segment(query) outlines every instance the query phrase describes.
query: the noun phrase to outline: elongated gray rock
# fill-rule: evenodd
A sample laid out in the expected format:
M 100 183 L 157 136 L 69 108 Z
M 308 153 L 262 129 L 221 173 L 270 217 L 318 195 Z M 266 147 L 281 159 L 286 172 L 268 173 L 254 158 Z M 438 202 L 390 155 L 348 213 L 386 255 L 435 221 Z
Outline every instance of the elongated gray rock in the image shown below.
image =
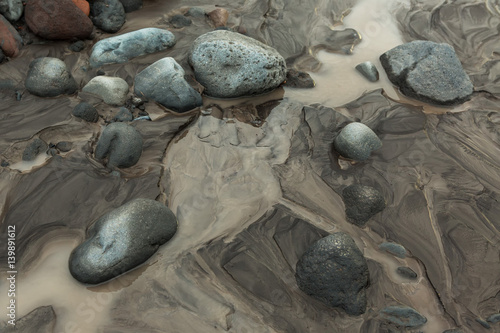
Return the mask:
M 194 70 L 196 78 L 206 89 L 205 93 L 210 96 L 222 98 L 231 98 L 264 93 L 272 90 L 279 86 L 286 78 L 286 69 L 285 60 L 275 49 L 252 38 L 234 32 L 223 30 L 217 30 L 202 35 L 195 40 L 189 53 L 189 61 Z
M 401 245 L 396 243 L 390 242 L 385 242 L 379 245 L 379 249 L 383 250 L 396 256 L 402 259 L 406 257 L 407 253 L 406 249 Z
M 380 60 L 391 82 L 400 88 L 401 92 L 410 97 L 426 102 L 441 105 L 450 105 L 459 104 L 469 99 L 473 92 L 473 86 L 469 77 L 465 72 L 453 48 L 449 44 L 426 41 L 414 41 L 393 48 L 380 56 Z
M 116 122 L 107 126 L 103 131 L 96 147 L 95 156 L 98 160 L 102 160 L 107 157 L 107 167 L 129 167 L 135 165 L 138 161 L 142 153 L 143 140 L 141 134 L 133 127 L 121 122 Z
M 367 126 L 361 123 L 353 122 L 344 127 L 334 141 L 334 148 L 343 156 L 354 160 L 361 161 L 368 159 L 370 156 L 372 151 L 381 148 L 382 144 L 380 140 L 374 132 Z
M 321 239 L 308 248 L 297 264 L 295 277 L 299 288 L 307 294 L 332 307 L 341 307 L 350 315 L 359 315 L 365 312 L 367 303 L 365 290 L 368 284 L 369 273 L 365 259 L 352 238 L 346 233 L 338 232 Z
M 17 21 L 21 16 L 24 10 L 24 8 L 23 4 L 21 0 L 0 0 L 0 14 L 1 14 L 10 21 Z
M 77 89 L 77 85 L 73 77 L 67 68 L 66 64 L 60 59 L 48 57 L 41 57 L 33 60 L 30 64 L 29 69 L 25 83 L 25 87 L 31 94 L 42 97 L 53 97 L 64 94 L 73 94 Z
M 135 79 L 134 90 L 138 96 L 147 98 L 158 102 L 166 107 L 179 112 L 185 112 L 202 105 L 202 99 L 200 94 L 190 86 L 184 78 L 185 73 L 184 70 L 173 58 L 167 57 L 157 61 L 138 74 Z
M 405 306 L 390 306 L 385 308 L 380 311 L 380 316 L 384 319 L 399 326 L 408 327 L 417 327 L 422 325 L 427 322 L 427 318 L 419 313 L 415 309 Z
M 347 187 L 342 191 L 342 195 L 345 205 L 345 209 L 346 215 L 349 221 L 359 226 L 363 227 L 371 217 L 384 209 L 386 205 L 385 200 L 378 190 L 370 186 L 358 185 L 352 185 Z
M 175 37 L 170 31 L 156 28 L 146 28 L 101 40 L 94 45 L 90 58 L 90 65 L 95 68 L 99 67 L 106 64 L 123 63 L 128 61 L 133 58 L 140 56 L 165 50 L 171 47 L 175 44 Z
M 90 13 L 92 21 L 97 27 L 106 32 L 113 33 L 118 32 L 125 22 L 125 12 L 124 8 L 122 4 L 119 0 L 95 0 L 91 2 L 91 6 Z
M 141 198 L 132 200 L 120 207 L 115 209 L 101 217 L 88 229 L 86 240 L 72 251 L 69 260 L 69 268 L 73 277 L 82 283 L 93 284 L 101 283 L 113 278 L 143 263 L 155 253 L 159 247 L 173 237 L 177 229 L 177 221 L 175 216 L 169 208 L 154 200 Z
M 87 83 L 81 91 L 95 95 L 99 97 L 106 103 L 111 105 L 120 106 L 124 105 L 126 101 L 129 87 L 126 81 L 121 78 L 116 77 L 100 76 L 96 76 Z

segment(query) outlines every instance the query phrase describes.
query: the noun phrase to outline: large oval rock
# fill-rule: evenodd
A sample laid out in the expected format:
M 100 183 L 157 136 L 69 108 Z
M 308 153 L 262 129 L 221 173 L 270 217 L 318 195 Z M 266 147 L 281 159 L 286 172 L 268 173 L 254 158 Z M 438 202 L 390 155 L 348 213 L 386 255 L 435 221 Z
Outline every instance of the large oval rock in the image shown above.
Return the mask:
M 38 36 L 48 39 L 73 39 L 71 38 L 85 39 L 89 37 L 93 30 L 93 26 L 92 22 L 87 15 L 75 5 L 72 0 L 30 0 L 25 7 L 25 18 L 29 28 Z
M 9 57 L 15 57 L 19 53 L 19 49 L 22 45 L 22 39 L 17 31 L 10 23 L 6 18 L 0 15 L 0 47 L 5 55 Z
M 0 0 L 0 12 L 4 17 L 10 21 L 17 21 L 21 16 L 24 10 L 24 8 L 23 4 L 21 0 Z
M 345 210 L 348 220 L 359 226 L 364 226 L 367 221 L 374 215 L 378 213 L 386 207 L 385 200 L 378 190 L 370 186 L 358 185 L 352 185 L 347 187 L 342 191 L 342 195 L 345 205 Z
M 406 95 L 422 101 L 440 105 L 452 105 L 461 103 L 469 99 L 473 92 L 473 86 L 454 50 L 450 45 L 443 43 L 437 43 L 429 41 L 414 41 L 396 47 L 381 55 L 380 60 L 391 82 L 400 88 L 401 92 Z
M 382 144 L 380 140 L 374 132 L 367 126 L 361 123 L 355 122 L 346 125 L 335 139 L 334 144 L 335 149 L 343 156 L 354 160 L 361 161 L 368 159 L 372 151 L 381 148 Z
M 135 57 L 161 51 L 171 47 L 175 44 L 175 37 L 170 31 L 156 28 L 145 28 L 118 36 L 113 37 L 101 40 L 94 45 L 90 59 L 91 66 L 95 68 L 106 64 L 123 63 Z
M 252 38 L 234 32 L 223 30 L 217 30 L 202 35 L 195 40 L 189 53 L 189 61 L 194 70 L 197 81 L 206 88 L 205 93 L 210 96 L 222 98 L 231 98 L 264 93 L 272 90 L 279 86 L 286 78 L 286 69 L 285 60 L 275 49 Z
M 110 33 L 114 33 L 120 30 L 125 22 L 125 12 L 124 8 L 122 4 L 119 0 L 96 0 L 92 2 L 90 14 L 93 22 L 95 26 L 106 32 Z
M 321 239 L 308 248 L 297 264 L 295 277 L 299 288 L 307 294 L 332 307 L 341 307 L 350 315 L 359 315 L 365 312 L 367 302 L 365 289 L 368 285 L 369 273 L 366 261 L 353 239 L 346 233 L 338 232 Z
M 121 122 L 116 122 L 107 126 L 102 133 L 96 146 L 95 157 L 100 160 L 102 160 L 107 157 L 107 167 L 129 167 L 135 165 L 138 161 L 142 153 L 143 140 L 141 134 L 133 127 Z
M 63 94 L 73 94 L 77 89 L 77 85 L 73 77 L 62 60 L 56 58 L 46 57 L 34 59 L 30 64 L 29 69 L 25 83 L 25 87 L 31 94 L 42 97 L 54 97 Z
M 82 91 L 88 93 L 93 94 L 100 97 L 106 103 L 111 105 L 120 106 L 125 104 L 127 97 L 129 87 L 126 81 L 121 78 L 115 77 L 101 76 L 97 76 L 92 79 L 83 87 Z
M 164 244 L 174 236 L 177 228 L 177 222 L 176 218 L 169 208 L 156 201 L 148 199 L 134 199 L 98 219 L 87 231 L 87 238 L 84 242 L 74 249 L 69 258 L 69 268 L 73 277 L 82 283 L 95 284 L 102 283 L 123 273 L 143 263 L 156 252 L 160 245 Z
M 159 60 L 145 69 L 136 76 L 134 88 L 136 94 L 158 102 L 166 107 L 179 112 L 185 112 L 202 105 L 202 99 L 200 94 L 190 86 L 184 78 L 185 73 L 184 70 L 173 58 L 168 57 Z

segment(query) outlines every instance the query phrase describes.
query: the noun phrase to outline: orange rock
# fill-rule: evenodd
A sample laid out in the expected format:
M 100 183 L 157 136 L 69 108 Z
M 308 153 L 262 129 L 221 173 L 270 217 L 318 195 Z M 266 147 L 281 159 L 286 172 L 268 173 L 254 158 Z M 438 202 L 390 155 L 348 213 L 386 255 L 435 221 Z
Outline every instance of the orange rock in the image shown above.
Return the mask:
M 17 31 L 10 23 L 10 22 L 1 15 L 0 16 L 0 46 L 6 56 L 11 57 L 15 57 L 19 53 L 19 49 L 22 44 L 22 39 Z
M 229 12 L 226 9 L 222 8 L 218 8 L 208 13 L 208 16 L 211 20 L 216 28 L 219 27 L 225 26 L 227 22 L 229 16 Z
M 90 7 L 88 2 L 84 0 L 72 0 L 75 5 L 79 8 L 88 16 L 89 16 L 90 12 Z

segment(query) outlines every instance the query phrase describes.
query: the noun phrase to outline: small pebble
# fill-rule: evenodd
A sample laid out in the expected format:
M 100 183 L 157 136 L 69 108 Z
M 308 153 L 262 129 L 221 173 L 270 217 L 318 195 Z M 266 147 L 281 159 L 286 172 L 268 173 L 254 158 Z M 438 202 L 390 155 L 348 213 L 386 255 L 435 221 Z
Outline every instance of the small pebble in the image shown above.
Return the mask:
M 25 161 L 31 161 L 35 159 L 37 155 L 47 150 L 48 146 L 44 141 L 38 138 L 37 138 L 31 142 L 25 149 L 22 156 L 22 160 Z
M 379 245 L 379 249 L 384 250 L 387 252 L 392 254 L 400 258 L 405 258 L 407 254 L 406 249 L 401 245 L 396 243 L 390 242 L 386 242 Z
M 82 41 L 77 41 L 69 46 L 69 49 L 74 52 L 78 52 L 82 51 L 85 47 L 85 43 Z
M 118 122 L 126 122 L 131 121 L 133 120 L 133 116 L 129 109 L 125 108 L 126 107 L 121 107 L 119 111 L 115 116 L 113 119 L 113 121 Z
M 398 267 L 397 269 L 397 273 L 402 276 L 409 279 L 413 280 L 417 278 L 417 275 L 415 271 L 408 267 Z
M 22 93 L 18 91 L 15 92 L 16 96 L 16 100 L 18 101 L 21 101 L 22 97 Z
M 198 18 L 201 17 L 205 16 L 206 13 L 204 9 L 199 7 L 192 7 L 187 11 L 186 15 L 189 16 Z
M 369 61 L 359 64 L 355 67 L 361 74 L 371 82 L 375 82 L 379 80 L 379 73 L 375 65 Z
M 7 167 L 11 164 L 7 161 L 3 160 L 2 161 L 0 164 L 1 167 Z
M 99 69 L 96 73 L 96 76 L 101 76 L 106 74 L 103 70 Z
M 72 148 L 72 143 L 67 141 L 61 141 L 56 144 L 55 148 L 62 152 L 67 152 L 71 150 Z

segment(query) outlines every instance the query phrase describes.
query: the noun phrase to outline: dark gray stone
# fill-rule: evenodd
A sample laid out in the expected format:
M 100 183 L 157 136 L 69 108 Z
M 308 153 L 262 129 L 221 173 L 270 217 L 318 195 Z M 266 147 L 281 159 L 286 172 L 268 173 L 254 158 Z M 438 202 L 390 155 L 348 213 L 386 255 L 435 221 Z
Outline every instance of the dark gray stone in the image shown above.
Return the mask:
M 180 28 L 188 26 L 192 24 L 192 20 L 187 17 L 183 16 L 185 15 L 176 15 L 172 16 L 169 20 L 169 23 L 175 28 Z
M 56 144 L 56 149 L 57 149 L 62 152 L 67 152 L 71 150 L 72 148 L 72 143 L 67 141 L 61 141 Z
M 402 259 L 406 257 L 407 253 L 405 248 L 401 245 L 396 243 L 390 242 L 385 242 L 379 245 L 379 249 L 383 250 L 392 254 Z
M 55 58 L 45 57 L 35 59 L 30 63 L 25 85 L 26 88 L 31 94 L 42 97 L 54 97 L 63 94 L 71 94 L 75 93 L 77 89 L 77 85 L 73 77 L 62 60 Z
M 73 43 L 69 46 L 69 49 L 74 52 L 78 52 L 82 51 L 85 47 L 85 43 L 82 41 L 78 41 Z
M 140 56 L 165 50 L 171 47 L 175 44 L 175 37 L 170 31 L 156 28 L 147 28 L 116 36 L 101 40 L 94 45 L 90 58 L 90 65 L 95 68 L 106 64 L 119 63 L 123 63 L 133 58 Z
M 309 247 L 296 265 L 296 280 L 300 289 L 309 295 L 332 307 L 339 307 L 345 310 L 349 315 L 359 315 L 365 312 L 367 302 L 365 289 L 368 285 L 369 273 L 365 259 L 352 238 L 346 233 L 338 232 L 321 239 Z
M 311 77 L 308 73 L 295 70 L 296 69 L 290 69 L 287 71 L 285 87 L 286 86 L 296 88 L 314 88 L 315 84 L 314 80 Z
M 133 127 L 124 123 L 118 122 L 109 125 L 105 128 L 100 137 L 96 147 L 95 156 L 99 161 L 107 157 L 108 158 L 107 165 L 109 167 L 129 167 L 135 165 L 138 161 L 142 153 L 143 140 L 141 134 Z
M 95 0 L 90 3 L 90 16 L 95 26 L 106 32 L 113 33 L 118 32 L 125 22 L 126 18 L 124 8 L 122 4 L 119 0 Z
M 0 330 L 5 333 L 12 333 L 16 332 L 29 333 L 53 333 L 55 328 L 56 320 L 56 315 L 52 307 L 53 306 L 43 306 L 35 309 L 20 319 L 16 320 L 16 325 L 12 326 L 8 325 L 4 330 Z
M 477 322 L 485 328 L 488 329 L 492 328 L 491 327 L 491 325 L 487 322 L 480 318 L 475 318 L 476 322 Z
M 380 311 L 380 316 L 384 319 L 399 326 L 408 327 L 417 327 L 422 325 L 427 322 L 427 318 L 419 313 L 414 309 L 410 307 L 404 306 L 390 306 L 385 308 Z
M 74 249 L 69 258 L 69 268 L 72 275 L 75 279 L 83 283 L 92 284 L 102 283 L 138 266 L 143 263 L 155 253 L 159 247 L 173 237 L 177 229 L 177 219 L 169 208 L 154 200 L 141 198 L 132 200 L 99 218 L 87 231 L 87 238 L 84 242 Z
M 494 324 L 500 322 L 500 313 L 498 313 L 490 315 L 487 319 L 488 322 Z
M 356 65 L 358 66 L 354 67 L 366 78 L 371 82 L 375 82 L 379 80 L 379 73 L 375 65 L 369 61 Z
M 217 30 L 202 35 L 195 40 L 189 53 L 189 61 L 194 70 L 197 81 L 206 88 L 205 93 L 210 96 L 222 98 L 230 98 L 265 93 L 278 87 L 286 79 L 286 67 L 284 58 L 273 48 L 254 39 L 231 31 Z
M 19 20 L 19 19 L 22 15 L 24 10 L 24 6 L 23 5 L 22 0 L 0 0 L 0 14 L 1 14 L 8 20 L 12 22 Z
M 90 122 L 94 123 L 98 121 L 99 117 L 99 115 L 97 111 L 93 106 L 86 102 L 82 102 L 75 106 L 76 107 L 72 110 L 72 114 L 76 117 L 80 118 L 88 122 Z
M 187 11 L 186 15 L 189 16 L 197 18 L 203 17 L 206 15 L 206 11 L 203 8 L 199 7 L 192 7 Z
M 48 145 L 42 140 L 38 138 L 36 138 L 30 143 L 28 145 L 23 152 L 22 159 L 24 161 L 31 161 L 35 159 L 38 154 L 44 153 L 47 151 Z
M 473 86 L 469 77 L 465 72 L 454 50 L 450 45 L 443 43 L 436 43 L 428 41 L 414 41 L 396 47 L 381 55 L 380 60 L 391 82 L 400 88 L 401 92 L 410 97 L 426 102 L 441 105 L 452 105 L 459 104 L 469 99 L 473 92 Z
M 132 12 L 137 10 L 141 8 L 143 5 L 143 0 L 120 0 L 120 1 L 122 4 L 126 13 Z
M 417 273 L 410 268 L 411 267 L 406 267 L 402 266 L 397 268 L 397 272 L 400 276 L 413 280 L 417 279 Z
M 358 185 L 352 185 L 347 187 L 343 190 L 342 195 L 345 205 L 346 216 L 350 222 L 361 227 L 364 226 L 369 219 L 376 214 L 382 211 L 386 206 L 385 200 L 378 190 L 370 186 Z
M 58 154 L 58 153 L 57 149 L 53 148 L 49 148 L 47 151 L 47 154 L 50 156 L 54 156 Z
M 167 57 L 157 61 L 135 76 L 135 86 L 134 91 L 139 96 L 156 101 L 168 108 L 178 112 L 185 112 L 202 105 L 202 99 L 200 94 L 190 86 L 184 78 L 185 73 L 183 69 L 173 58 Z
M 126 107 L 121 107 L 120 109 L 113 119 L 113 121 L 118 122 L 126 122 L 131 121 L 133 120 L 133 116 L 129 109 L 125 108 Z
M 8 167 L 10 164 L 8 161 L 4 160 L 2 160 L 0 164 L 1 167 Z
M 370 156 L 372 151 L 382 147 L 382 143 L 375 133 L 367 126 L 358 122 L 353 122 L 344 127 L 335 139 L 334 144 L 335 149 L 343 156 L 354 160 L 361 161 L 368 159 Z

